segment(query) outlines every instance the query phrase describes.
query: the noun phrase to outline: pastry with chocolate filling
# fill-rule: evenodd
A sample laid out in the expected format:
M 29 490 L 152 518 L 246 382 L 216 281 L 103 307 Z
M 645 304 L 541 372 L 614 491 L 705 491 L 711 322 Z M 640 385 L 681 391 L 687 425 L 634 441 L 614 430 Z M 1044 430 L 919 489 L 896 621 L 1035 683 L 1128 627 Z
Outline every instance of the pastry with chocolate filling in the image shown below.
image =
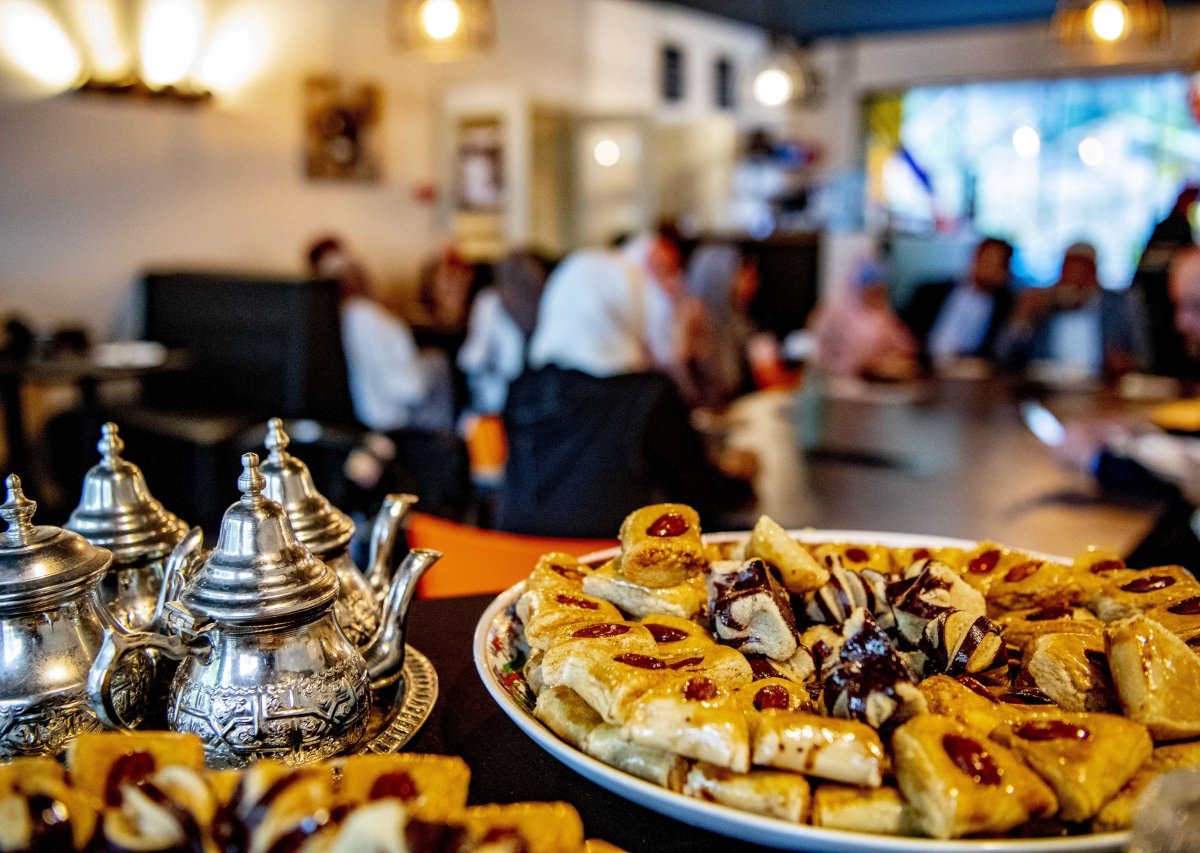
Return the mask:
M 635 619 L 654 613 L 668 614 L 686 619 L 693 619 L 700 615 L 706 605 L 706 589 L 703 575 L 698 573 L 688 575 L 681 583 L 671 586 L 651 588 L 631 580 L 620 570 L 620 561 L 613 559 L 587 575 L 583 581 L 583 590 L 588 594 L 608 601 Z
M 700 519 L 695 510 L 683 504 L 655 504 L 635 510 L 622 523 L 619 534 L 621 546 L 620 567 L 624 577 L 634 583 L 653 588 L 673 587 L 683 582 L 688 576 L 702 572 L 708 565 L 701 536 Z
M 834 784 L 822 784 L 815 790 L 812 800 L 811 821 L 814 826 L 848 831 L 892 835 L 911 835 L 915 833 L 916 817 L 896 787 L 886 786 L 870 789 Z
M 935 560 L 927 559 L 914 562 L 905 571 L 904 577 L 889 584 L 887 591 L 895 616 L 897 631 L 914 647 L 920 643 L 928 624 L 942 614 L 954 610 L 981 616 L 986 614 L 986 603 L 982 594 L 965 582 L 953 568 Z
M 897 782 L 907 802 L 911 804 L 921 830 L 932 837 L 946 839 L 974 835 L 999 835 L 1031 819 L 1052 816 L 1058 807 L 1054 792 L 1012 752 L 975 730 L 951 718 L 930 714 L 914 717 L 895 731 L 892 744 Z
M 988 605 L 995 612 L 1030 608 L 1067 606 L 1083 600 L 1085 596 L 1080 574 L 1073 568 L 1054 562 L 1032 557 L 1025 558 L 995 573 L 987 592 Z
M 1200 736 L 1200 659 L 1185 642 L 1159 624 L 1144 616 L 1136 616 L 1109 624 L 1105 630 L 1107 656 L 1118 698 L 1126 716 L 1146 725 L 1155 741 L 1183 740 Z
M 559 552 L 551 552 L 542 556 L 526 582 L 526 590 L 539 589 L 574 590 L 579 592 L 586 576 L 593 572 L 592 568 L 579 562 L 577 558 L 571 555 Z
M 259 760 L 243 770 L 232 793 L 219 810 L 214 823 L 213 833 L 219 848 L 253 851 L 265 851 L 287 839 L 304 840 L 326 828 L 324 823 L 315 820 L 314 816 L 330 817 L 329 806 L 333 799 L 333 765 L 323 763 L 295 769 L 273 760 Z
M 885 576 L 889 576 L 895 573 L 896 567 L 893 561 L 891 550 L 885 546 L 877 545 L 846 543 L 822 543 L 807 546 L 813 555 L 829 569 L 838 562 L 851 571 L 860 571 L 868 569 Z
M 1119 709 L 1106 655 L 1103 635 L 1061 634 L 1047 634 L 1039 637 L 1025 649 L 1023 672 L 1027 679 L 1065 711 L 1078 712 L 1101 712 Z
M 830 559 L 829 577 L 824 585 L 805 596 L 803 611 L 806 618 L 813 623 L 840 626 L 855 608 L 863 608 L 872 613 L 878 624 L 886 630 L 894 624 L 892 606 L 887 594 L 888 578 L 872 569 L 853 571 L 846 568 L 838 555 L 832 555 Z
M 570 627 L 600 622 L 618 622 L 623 620 L 623 616 L 612 604 L 579 591 L 547 589 L 526 590 L 517 601 L 516 612 L 523 626 L 527 644 L 534 649 L 547 649 L 553 639 Z
M 757 521 L 746 547 L 744 557 L 748 559 L 759 558 L 778 570 L 783 586 L 790 594 L 801 595 L 819 588 L 829 580 L 829 571 L 801 544 L 790 536 L 780 525 L 764 515 Z
M 194 769 L 178 765 L 167 765 L 139 782 L 126 781 L 119 786 L 119 802 L 103 811 L 91 846 L 92 850 L 131 851 L 203 851 L 213 846 L 212 830 L 218 806 L 216 798 L 203 773 Z
M 1133 572 L 1115 573 L 1093 598 L 1089 606 L 1103 621 L 1110 622 L 1138 615 L 1162 606 L 1168 606 L 1200 595 L 1200 585 L 1186 569 L 1176 566 L 1166 566 Z
M 382 799 L 394 798 L 400 800 L 410 812 L 426 819 L 443 819 L 461 810 L 466 804 L 471 771 L 463 760 L 456 757 L 414 754 L 364 754 L 347 757 L 337 764 L 340 769 L 335 804 L 352 807 Z
M 674 675 L 641 694 L 628 708 L 622 721 L 626 739 L 635 743 L 660 749 L 741 772 L 749 770 L 749 733 L 746 715 L 729 691 L 703 675 Z
M 796 653 L 797 645 L 795 619 L 788 597 L 762 560 L 752 559 L 744 562 L 724 561 L 713 564 L 707 579 L 709 611 L 714 632 L 718 639 L 748 654 L 762 654 L 776 660 L 786 660 Z
M 985 616 L 958 610 L 950 610 L 942 613 L 927 624 L 919 646 L 919 650 L 924 674 L 977 675 L 1007 664 L 1007 655 L 999 626 Z
M 535 656 L 539 656 L 536 672 L 528 672 L 526 676 L 532 688 L 535 680 L 546 686 L 554 686 L 561 683 L 561 670 L 577 649 L 585 646 L 598 648 L 611 655 L 628 653 L 646 655 L 655 655 L 658 649 L 651 632 L 639 623 L 626 621 L 598 622 L 570 626 L 554 638 L 544 653 L 537 650 L 531 651 L 527 671 L 533 663 Z
M 867 788 L 879 787 L 888 768 L 887 754 L 876 731 L 862 723 L 825 717 L 798 711 L 769 710 L 761 713 L 753 727 L 752 760 L 755 765 L 772 767 Z
M 1000 615 L 994 620 L 1001 628 L 1006 645 L 1023 652 L 1031 642 L 1044 635 L 1069 633 L 1102 638 L 1103 624 L 1097 617 L 1085 608 L 1069 606 L 1054 606 L 1041 608 L 1023 609 Z
M 782 676 L 798 683 L 806 683 L 821 678 L 823 669 L 837 660 L 844 640 L 840 631 L 826 625 L 815 625 L 805 630 L 801 635 L 796 653 L 786 661 L 771 661 L 772 668 Z
M 716 641 L 710 634 L 694 621 L 664 614 L 650 614 L 640 619 L 641 623 L 649 630 L 657 645 L 657 653 L 664 656 L 674 656 L 700 652 L 714 645 Z
M 692 767 L 688 774 L 683 791 L 686 795 L 745 811 L 796 823 L 804 822 L 808 813 L 810 798 L 809 784 L 804 777 L 796 773 L 755 769 L 745 773 L 738 773 L 700 761 Z
M 92 799 L 77 789 L 68 786 L 63 770 L 54 760 L 47 758 L 20 758 L 0 767 L 0 850 L 39 853 L 57 853 L 74 849 L 83 850 L 93 834 L 97 819 L 96 809 Z
M 925 701 L 908 667 L 896 652 L 889 639 L 864 608 L 854 611 L 843 627 L 843 641 L 838 657 L 824 668 L 823 702 L 828 713 L 836 717 L 864 722 L 877 729 L 886 724 L 894 724 L 925 710 Z
M 1151 754 L 1152 742 L 1144 726 L 1119 716 L 1104 714 L 1063 714 L 1049 718 L 1002 726 L 991 733 L 992 739 L 1009 748 L 1024 760 L 1054 791 L 1059 803 L 1058 818 L 1072 823 L 1091 819 L 1126 783 Z
M 1098 813 L 1092 823 L 1093 830 L 1099 832 L 1109 832 L 1129 829 L 1133 823 L 1133 817 L 1140 798 L 1149 784 L 1160 775 L 1177 770 L 1188 769 L 1200 769 L 1200 741 L 1154 747 L 1150 757 L 1116 795 Z
M 163 732 L 111 733 L 96 732 L 81 734 L 69 744 L 66 753 L 66 765 L 74 787 L 108 806 L 118 806 L 120 785 L 125 782 L 138 783 L 163 766 L 178 765 L 198 770 L 204 769 L 203 744 L 196 735 Z

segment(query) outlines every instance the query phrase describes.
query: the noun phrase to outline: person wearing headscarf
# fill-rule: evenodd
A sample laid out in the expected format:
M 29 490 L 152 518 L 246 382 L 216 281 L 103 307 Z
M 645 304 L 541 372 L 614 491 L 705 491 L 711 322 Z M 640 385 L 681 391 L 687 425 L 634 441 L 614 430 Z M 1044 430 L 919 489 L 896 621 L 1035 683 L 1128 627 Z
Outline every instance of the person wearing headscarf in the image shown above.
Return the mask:
M 690 424 L 688 408 L 670 379 L 654 370 L 647 330 L 648 296 L 652 285 L 618 253 L 582 249 L 568 257 L 550 276 L 540 304 L 538 322 L 529 346 L 529 369 L 510 386 L 504 418 L 510 453 L 496 521 L 502 530 L 535 535 L 611 537 L 627 513 L 642 505 L 667 500 L 688 503 L 717 523 L 723 514 L 735 511 L 752 501 L 753 493 L 745 479 L 725 474 L 707 458 L 702 440 Z
M 527 251 L 513 251 L 496 265 L 494 284 L 480 292 L 471 308 L 466 338 L 457 355 L 457 364 L 466 376 L 470 395 L 470 409 L 477 414 L 497 414 L 503 410 L 510 383 L 525 369 L 527 347 L 537 323 L 538 305 L 546 280 L 546 264 Z
M 752 387 L 747 351 L 755 330 L 746 312 L 758 288 L 757 268 L 734 244 L 712 243 L 697 247 L 691 258 L 687 272 L 687 308 L 682 312 L 694 330 L 684 338 L 695 342 L 685 359 L 702 405 L 721 406 Z
M 912 335 L 891 309 L 885 270 L 872 259 L 860 263 L 840 296 L 820 312 L 815 321 L 816 363 L 830 376 L 844 378 L 911 379 L 917 374 L 917 345 Z

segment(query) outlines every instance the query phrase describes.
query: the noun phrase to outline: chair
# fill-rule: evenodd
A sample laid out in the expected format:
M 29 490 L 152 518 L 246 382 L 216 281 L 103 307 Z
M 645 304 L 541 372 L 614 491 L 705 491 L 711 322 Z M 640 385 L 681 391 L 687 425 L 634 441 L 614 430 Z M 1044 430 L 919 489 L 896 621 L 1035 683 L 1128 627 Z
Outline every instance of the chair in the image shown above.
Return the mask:
M 569 539 L 528 536 L 483 530 L 422 513 L 412 513 L 407 533 L 410 547 L 432 548 L 443 552 L 445 556 L 418 584 L 418 596 L 422 598 L 440 598 L 498 593 L 527 577 L 541 555 L 555 550 L 578 556 L 614 546 L 615 540 Z

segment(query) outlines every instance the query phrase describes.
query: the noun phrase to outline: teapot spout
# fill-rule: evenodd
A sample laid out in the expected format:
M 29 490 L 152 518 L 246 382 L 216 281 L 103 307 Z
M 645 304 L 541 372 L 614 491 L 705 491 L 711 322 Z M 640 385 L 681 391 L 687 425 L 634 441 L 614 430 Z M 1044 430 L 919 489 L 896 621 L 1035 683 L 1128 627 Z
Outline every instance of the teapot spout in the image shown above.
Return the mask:
M 441 552 L 429 549 L 412 549 L 397 570 L 386 595 L 379 629 L 363 651 L 367 663 L 373 689 L 380 689 L 394 683 L 400 677 L 405 655 L 405 633 L 408 611 L 414 597 L 419 579 L 442 557 Z
M 388 593 L 392 578 L 393 557 L 397 538 L 405 519 L 419 499 L 414 494 L 388 494 L 372 524 L 368 564 L 364 574 L 377 600 L 382 601 Z

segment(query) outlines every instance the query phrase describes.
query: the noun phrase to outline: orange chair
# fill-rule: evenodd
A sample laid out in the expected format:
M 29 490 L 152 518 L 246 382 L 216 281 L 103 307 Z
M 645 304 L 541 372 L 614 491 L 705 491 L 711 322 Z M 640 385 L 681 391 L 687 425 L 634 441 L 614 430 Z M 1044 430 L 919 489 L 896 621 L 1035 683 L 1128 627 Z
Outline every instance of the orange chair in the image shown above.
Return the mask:
M 438 598 L 497 593 L 527 577 L 541 555 L 555 550 L 579 556 L 616 545 L 615 540 L 569 539 L 527 536 L 483 530 L 422 513 L 412 513 L 407 534 L 410 547 L 432 548 L 443 552 L 444 556 L 418 583 L 418 596 L 422 598 Z

